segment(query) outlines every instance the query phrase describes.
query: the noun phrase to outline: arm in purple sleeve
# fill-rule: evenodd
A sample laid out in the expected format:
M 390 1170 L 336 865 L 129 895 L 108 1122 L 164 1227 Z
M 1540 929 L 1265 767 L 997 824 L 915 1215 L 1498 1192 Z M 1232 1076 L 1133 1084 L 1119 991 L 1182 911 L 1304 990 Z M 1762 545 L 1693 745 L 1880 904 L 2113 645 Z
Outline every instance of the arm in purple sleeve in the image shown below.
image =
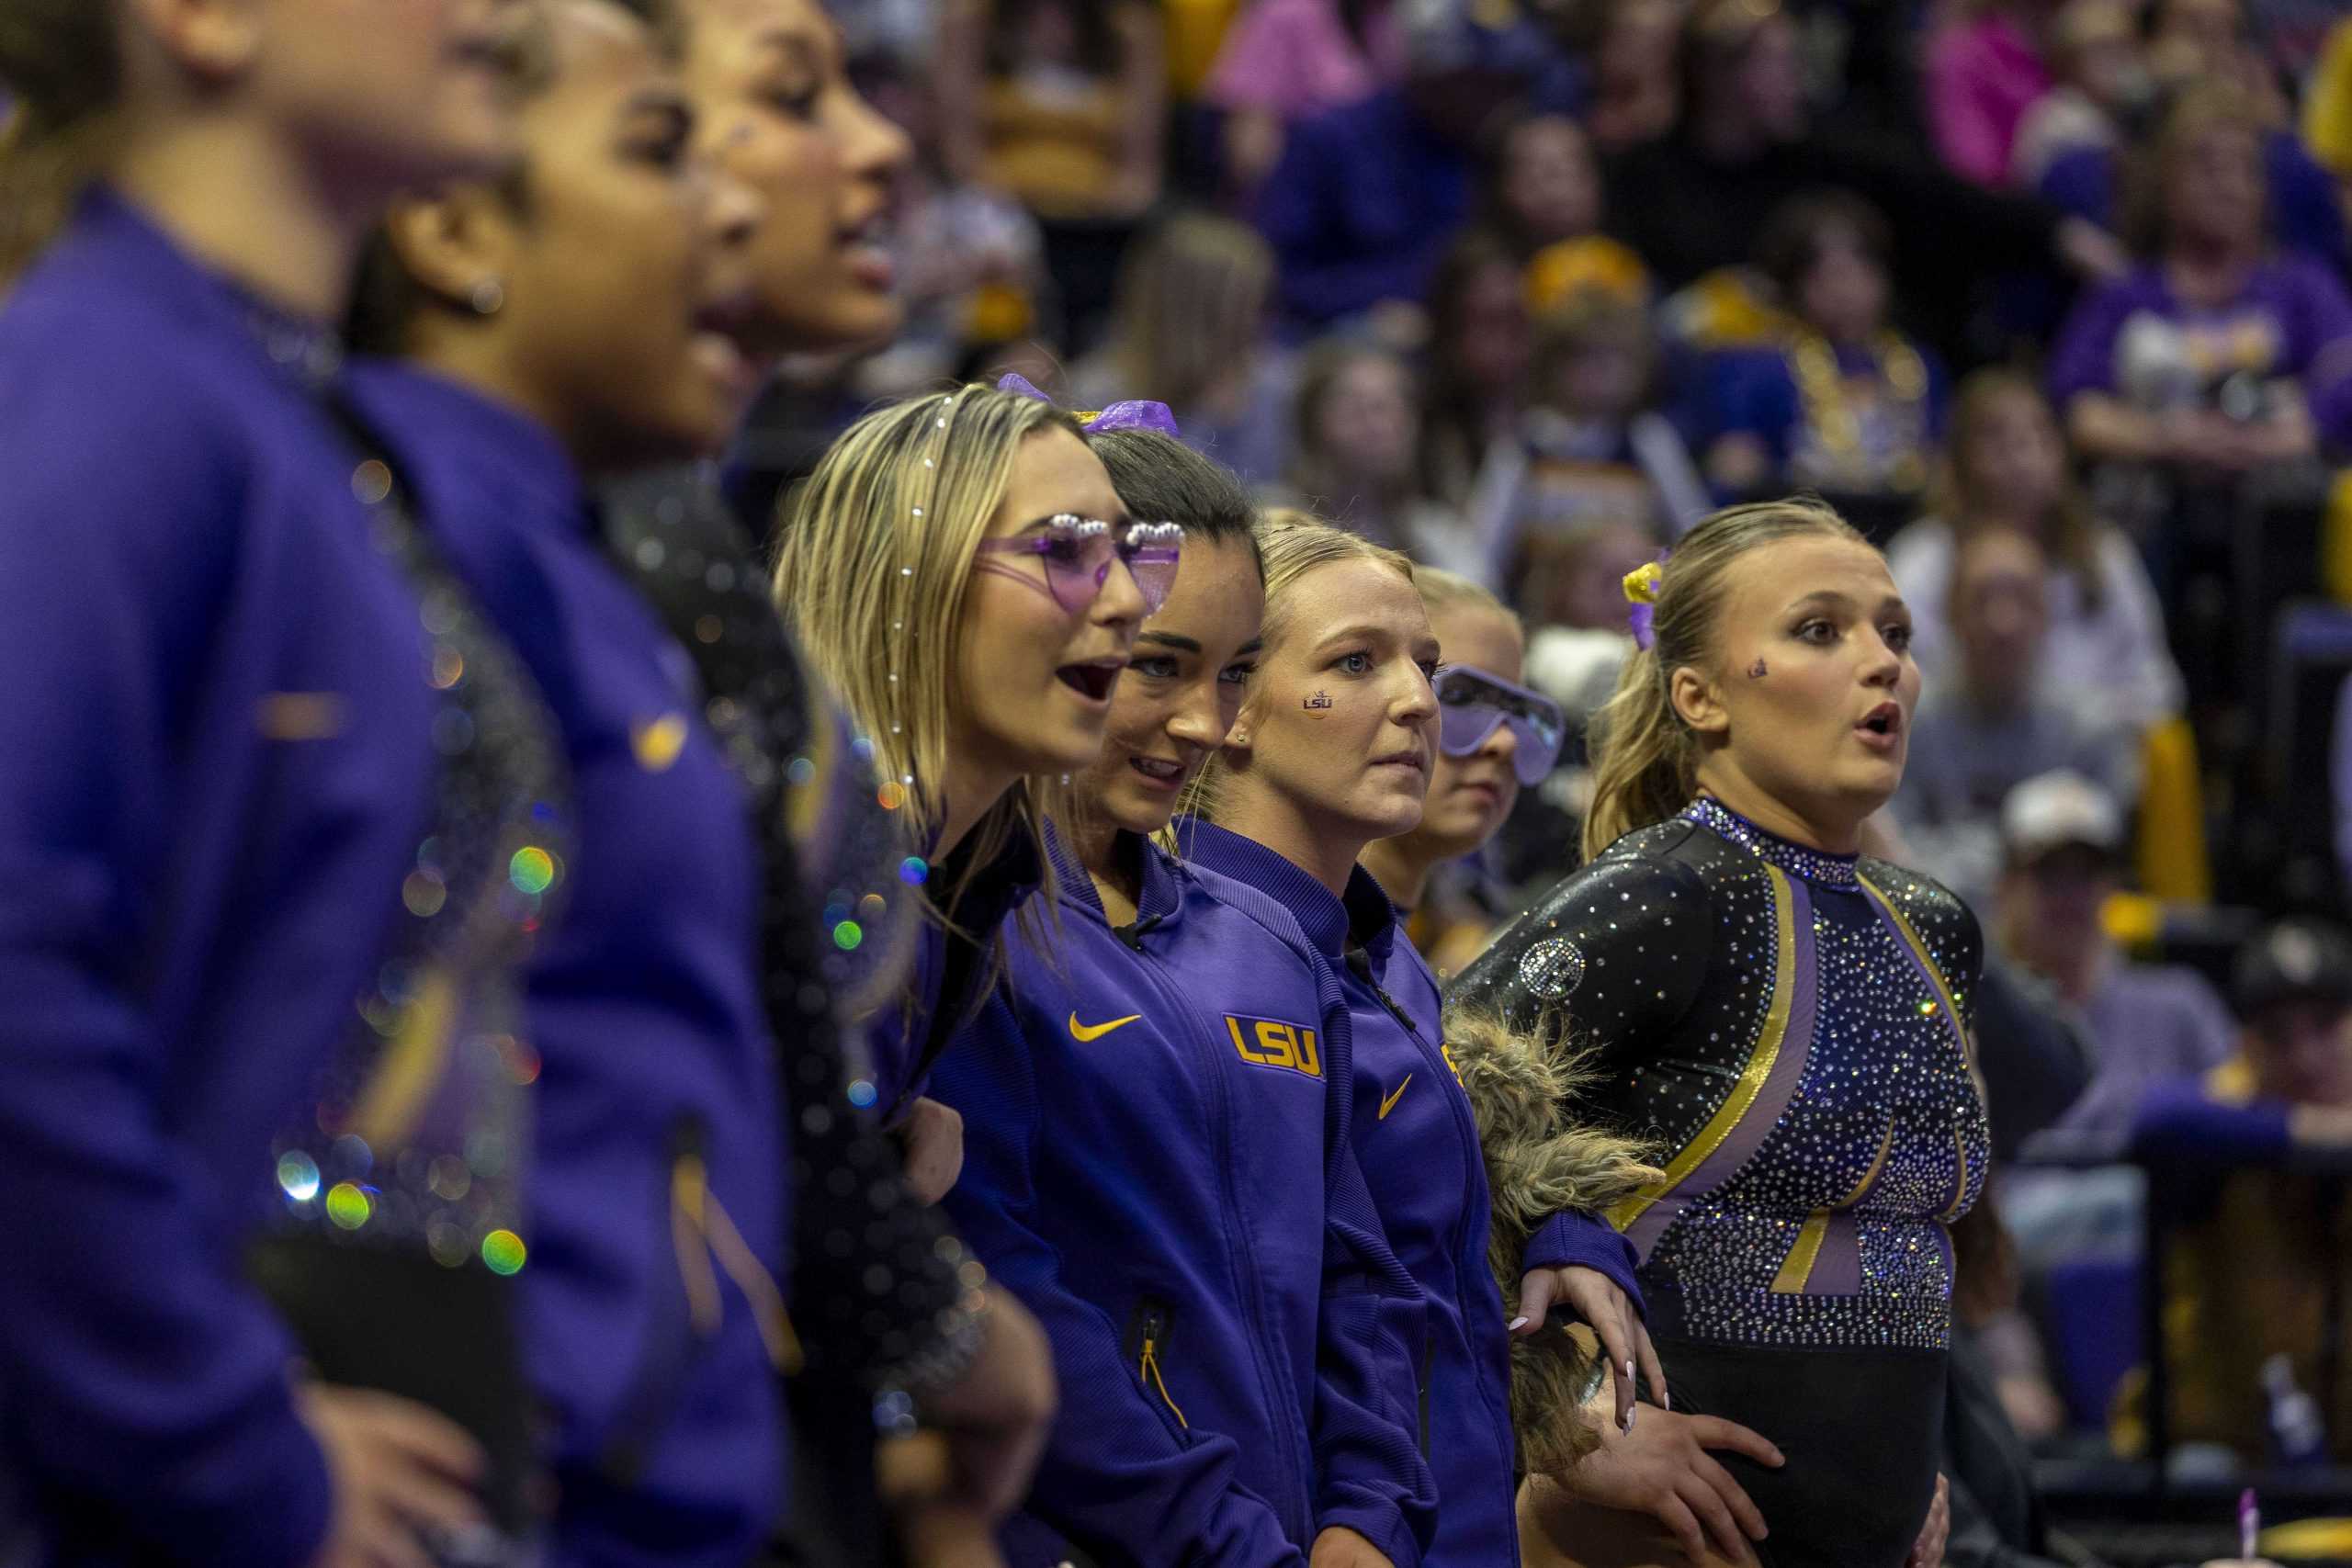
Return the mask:
M 7 1216 L 10 1264 L 0 1274 L 0 1348 L 15 1452 L 36 1491 L 135 1530 L 183 1562 L 268 1568 L 306 1562 L 326 1534 L 332 1497 L 323 1456 L 295 1413 L 288 1375 L 294 1348 L 264 1302 L 232 1274 L 220 1240 L 233 1230 L 220 1194 L 164 1126 L 174 1043 L 159 1033 L 138 995 L 139 946 L 152 907 L 141 873 L 169 834 L 170 775 L 191 716 L 183 696 L 201 643 L 175 638 L 221 608 L 196 602 L 224 581 L 241 484 L 196 427 L 201 392 L 111 375 L 104 387 L 53 366 L 0 403 L 0 580 L 16 589 L 0 624 L 0 664 L 24 677 L 0 682 L 0 731 L 16 739 L 0 761 L 0 1027 L 9 1063 L 0 1079 L 0 1213 Z
M 1522 1274 L 1543 1268 L 1582 1267 L 1600 1273 L 1623 1292 L 1637 1311 L 1645 1314 L 1645 1306 L 1635 1277 L 1638 1259 L 1631 1243 L 1600 1216 L 1573 1210 L 1555 1213 L 1531 1235 L 1522 1257 Z
M 2324 265 L 2300 257 L 2284 264 L 2301 304 L 2297 331 L 2301 341 L 2291 345 L 2307 403 L 2324 446 L 2338 455 L 2352 448 L 2352 298 L 2337 276 Z
M 2269 1163 L 2282 1157 L 2291 1146 L 2289 1109 L 2283 1102 L 2259 1101 L 2241 1106 L 2220 1103 L 2204 1095 L 2198 1079 L 2182 1078 L 2160 1082 L 2147 1090 L 2135 1115 L 2132 1131 L 2132 1152 L 2142 1157 L 2228 1165 Z
M 2052 402 L 2064 419 L 2069 401 L 2084 392 L 2113 393 L 2115 387 L 2115 346 L 2123 324 L 2137 303 L 2137 293 L 2129 280 L 2101 288 L 2079 300 L 2064 324 L 2048 359 L 2048 389 Z

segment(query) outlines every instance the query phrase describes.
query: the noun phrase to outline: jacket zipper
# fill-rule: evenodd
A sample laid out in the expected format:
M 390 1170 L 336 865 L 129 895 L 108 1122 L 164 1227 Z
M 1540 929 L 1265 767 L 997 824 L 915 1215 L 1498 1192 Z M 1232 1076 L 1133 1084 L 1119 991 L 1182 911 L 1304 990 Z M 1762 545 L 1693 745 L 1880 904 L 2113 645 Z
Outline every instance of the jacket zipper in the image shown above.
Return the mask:
M 656 1212 L 671 1239 L 674 1269 L 660 1272 L 675 1280 L 675 1290 L 661 1291 L 650 1325 L 614 1427 L 599 1452 L 599 1468 L 626 1483 L 638 1476 L 656 1435 L 665 1424 L 696 1347 L 716 1326 L 705 1327 L 717 1308 L 715 1281 L 706 1281 L 692 1263 L 695 1255 L 684 1244 L 678 1197 L 683 1171 L 700 1166 L 705 1135 L 698 1119 L 682 1114 L 671 1124 Z M 709 1269 L 707 1254 L 701 1254 L 702 1270 Z
M 1440 1052 L 1432 1052 L 1412 1020 L 1374 976 L 1369 954 L 1361 947 L 1351 948 L 1346 956 L 1350 970 L 1372 990 L 1385 1010 L 1403 1026 L 1424 1057 L 1438 1056 L 1437 1066 L 1452 1077 L 1452 1063 Z M 1430 1374 L 1434 1357 L 1434 1331 L 1425 1345 L 1419 1392 L 1422 1447 L 1425 1459 L 1429 1455 Z M 1472 1298 L 1464 1282 L 1460 1262 L 1466 1214 L 1453 1232 L 1452 1262 L 1458 1290 L 1464 1292 L 1463 1303 L 1466 1314 Z M 1470 1121 L 1466 1104 L 1461 1096 L 1449 1096 L 1459 1131 L 1466 1133 L 1471 1150 L 1480 1149 L 1475 1121 Z M 1490 1281 L 1482 1262 L 1476 1279 Z M 1482 1156 L 1474 1154 L 1474 1162 L 1482 1162 Z
M 675 1333 L 677 1312 L 665 1305 L 652 1331 L 600 1461 L 606 1472 L 626 1481 L 636 1475 L 657 1434 L 666 1425 L 691 1362 L 723 1327 L 725 1305 L 718 1280 L 722 1272 L 734 1281 L 747 1303 L 769 1359 L 780 1372 L 797 1372 L 801 1354 L 779 1287 L 737 1229 L 720 1201 L 708 1190 L 705 1125 L 698 1117 L 683 1113 L 671 1125 L 662 1205 L 679 1290 L 670 1300 L 683 1299 L 684 1333 Z
M 1419 1448 L 1424 1460 L 1428 1460 L 1430 1449 L 1430 1374 L 1434 1355 L 1434 1333 L 1426 1334 L 1418 1379 L 1418 1406 Z
M 1227 1213 L 1238 1219 L 1245 1212 L 1232 1183 L 1231 1123 L 1236 1113 L 1228 1095 L 1220 1035 L 1192 1003 L 1192 997 L 1174 983 L 1163 964 L 1147 951 L 1141 939 L 1162 922 L 1163 915 L 1154 915 L 1114 931 L 1139 957 L 1195 1045 L 1210 1054 L 1203 1093 L 1211 1098 L 1217 1126 L 1219 1179 Z M 1286 1412 L 1306 1404 L 1287 1373 L 1265 1349 L 1265 1335 L 1260 1331 L 1265 1304 L 1253 1274 L 1247 1273 L 1250 1260 L 1243 1237 L 1228 1237 L 1228 1245 L 1243 1248 L 1238 1262 L 1246 1276 L 1244 1284 L 1250 1294 L 1250 1346 L 1263 1395 L 1271 1401 L 1280 1396 L 1276 1408 Z M 1302 1495 L 1312 1499 L 1314 1468 L 1310 1441 L 1306 1452 L 1294 1451 L 1290 1464 Z M 1311 1519 L 1295 1522 L 1311 1529 Z
M 1133 1354 L 1140 1382 L 1154 1392 L 1183 1430 L 1189 1431 L 1189 1422 L 1170 1393 L 1164 1378 L 1163 1366 L 1171 1313 L 1167 1303 L 1154 1298 L 1140 1298 L 1134 1314 L 1132 1332 L 1136 1347 Z

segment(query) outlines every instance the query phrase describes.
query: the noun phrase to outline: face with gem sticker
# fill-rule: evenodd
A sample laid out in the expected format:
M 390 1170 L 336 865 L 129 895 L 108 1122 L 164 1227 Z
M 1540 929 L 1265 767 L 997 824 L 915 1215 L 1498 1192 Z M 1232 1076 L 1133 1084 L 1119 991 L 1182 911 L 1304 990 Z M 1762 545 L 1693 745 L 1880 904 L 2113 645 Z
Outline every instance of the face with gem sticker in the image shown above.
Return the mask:
M 1699 784 L 1733 808 L 1782 835 L 1836 849 L 1893 795 L 1901 781 L 1922 678 L 1910 651 L 1911 618 L 1877 549 L 1850 538 L 1823 535 L 1793 537 L 1743 554 L 1727 567 L 1712 669 L 1684 665 L 1670 674 L 1671 701 L 1702 744 Z
M 1225 748 L 1219 818 L 1297 859 L 1347 865 L 1370 843 L 1418 827 L 1437 752 L 1439 710 L 1431 684 L 1439 647 L 1417 589 L 1402 570 L 1378 558 L 1339 558 L 1310 568 L 1270 594 L 1266 646 L 1250 697 Z M 1269 576 L 1282 582 L 1270 549 Z M 1329 700 L 1321 706 L 1307 705 L 1318 694 Z

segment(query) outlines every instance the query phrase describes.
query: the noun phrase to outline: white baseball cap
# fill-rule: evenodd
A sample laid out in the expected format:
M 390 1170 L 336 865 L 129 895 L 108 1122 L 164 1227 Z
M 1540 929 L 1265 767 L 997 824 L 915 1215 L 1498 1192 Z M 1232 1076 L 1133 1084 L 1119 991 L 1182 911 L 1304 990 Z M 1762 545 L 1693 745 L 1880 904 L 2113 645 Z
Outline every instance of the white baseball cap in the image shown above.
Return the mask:
M 2071 770 L 2059 770 L 2035 776 L 2013 787 L 2004 801 L 2001 816 L 2002 842 L 2012 863 L 2030 863 L 2058 849 L 2073 846 L 2089 847 L 2110 856 L 2120 852 L 2126 838 L 2122 810 L 2111 792 L 2081 773 Z

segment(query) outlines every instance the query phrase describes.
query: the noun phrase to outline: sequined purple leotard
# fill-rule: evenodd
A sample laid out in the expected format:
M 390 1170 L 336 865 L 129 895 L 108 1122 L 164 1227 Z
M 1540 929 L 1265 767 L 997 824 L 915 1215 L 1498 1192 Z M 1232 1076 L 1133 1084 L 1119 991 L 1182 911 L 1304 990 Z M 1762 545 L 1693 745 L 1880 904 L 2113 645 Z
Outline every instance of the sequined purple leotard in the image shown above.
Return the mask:
M 1932 1493 L 1953 1276 L 1948 1225 L 1975 1201 L 1989 1158 L 1989 1137 L 1964 1032 L 1982 962 L 1981 934 L 1964 904 L 1934 882 L 1880 861 L 1823 854 L 1770 834 L 1704 798 L 1673 819 L 1628 835 L 1544 897 L 1455 982 L 1448 1005 L 1498 1010 L 1515 1027 L 1589 1043 L 1600 1076 L 1578 1110 L 1650 1144 L 1666 1176 L 1609 1215 L 1634 1244 L 1675 1407 L 1724 1416 L 1764 1431 L 1790 1458 L 1782 1472 L 1741 1471 L 1771 1527 L 1770 1562 L 1894 1568 L 1909 1550 Z

